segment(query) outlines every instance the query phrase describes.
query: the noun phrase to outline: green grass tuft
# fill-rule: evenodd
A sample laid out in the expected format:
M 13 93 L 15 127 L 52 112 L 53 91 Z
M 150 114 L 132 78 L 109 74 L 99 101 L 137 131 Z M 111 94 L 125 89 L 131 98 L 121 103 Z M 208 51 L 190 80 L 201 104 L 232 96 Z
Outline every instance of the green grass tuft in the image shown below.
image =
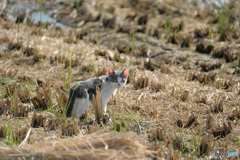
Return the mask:
M 134 45 L 134 41 L 135 37 L 134 39 L 134 33 L 135 31 L 133 29 L 132 41 L 131 54 L 130 66 L 130 68 L 133 62 L 132 58 L 133 58 Z
M 42 26 L 42 19 L 43 5 L 43 0 L 41 0 L 40 3 L 40 30 Z

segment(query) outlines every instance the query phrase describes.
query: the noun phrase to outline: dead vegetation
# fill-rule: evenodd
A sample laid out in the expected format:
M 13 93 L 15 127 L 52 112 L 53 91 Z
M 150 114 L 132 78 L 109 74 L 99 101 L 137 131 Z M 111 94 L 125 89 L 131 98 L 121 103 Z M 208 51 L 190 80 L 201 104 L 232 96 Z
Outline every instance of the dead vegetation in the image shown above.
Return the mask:
M 66 89 L 60 89 L 58 87 L 55 94 L 58 107 L 59 113 L 62 114 L 64 113 L 65 107 L 67 103 L 68 99 L 68 95 L 69 96 L 65 90 Z
M 22 53 L 23 55 L 28 57 L 31 56 L 36 55 L 36 50 L 33 48 L 28 48 L 30 47 L 23 49 Z
M 223 100 L 218 100 L 220 101 L 215 100 L 215 103 L 210 106 L 210 109 L 212 113 L 216 113 L 223 112 L 223 107 L 224 109 L 223 104 Z
M 162 129 L 158 128 L 159 129 L 155 129 L 151 130 L 149 134 L 148 135 L 148 139 L 152 141 L 164 141 L 166 138 L 166 132 L 165 134 L 166 131 Z
M 200 41 L 197 43 L 196 50 L 196 51 L 202 53 L 206 54 L 210 54 L 214 49 L 214 46 L 212 44 L 208 44 L 208 43 L 204 41 Z
M 157 81 L 152 81 L 151 83 L 151 87 L 150 87 L 152 91 L 159 92 L 160 90 L 164 90 L 165 88 L 165 84 L 162 83 Z
M 198 155 L 201 156 L 205 155 L 209 155 L 211 148 L 211 144 L 209 143 L 211 143 L 210 139 L 209 139 L 205 136 L 203 137 L 201 137 L 200 146 L 199 144 L 198 151 Z
M 67 119 L 64 123 L 63 122 L 61 127 L 62 131 L 62 135 L 65 136 L 70 136 L 77 135 L 79 131 L 78 130 L 78 123 L 77 119 L 71 120 L 72 119 Z
M 182 120 L 178 120 L 174 123 L 180 128 L 190 128 L 191 126 L 195 126 L 194 127 L 200 124 L 198 123 L 197 119 L 197 116 L 193 114 L 190 114 L 190 115 L 184 125 L 184 122 Z
M 38 27 L 40 24 L 29 27 L 24 24 L 19 25 L 19 33 L 17 33 L 17 24 L 0 19 L 0 64 L 0 95 L 2 99 L 0 103 L 0 156 L 4 159 L 14 158 L 27 159 L 115 159 L 172 159 L 209 159 L 210 152 L 223 150 L 227 152 L 235 151 L 239 146 L 239 121 L 240 117 L 239 102 L 240 91 L 239 86 L 239 41 L 238 27 L 224 28 L 221 33 L 219 29 L 220 20 L 209 11 L 193 8 L 189 4 L 183 5 L 177 1 L 164 1 L 160 2 L 140 0 L 136 1 L 110 1 L 98 0 L 94 6 L 87 1 L 71 2 L 61 2 L 65 8 L 52 15 L 60 22 L 64 20 L 63 24 L 77 28 L 67 30 L 59 27 Z M 130 68 L 127 85 L 118 91 L 108 104 L 107 114 L 102 115 L 101 96 L 99 92 L 93 98 L 93 106 L 88 109 L 85 115 L 78 120 L 74 118 L 66 119 L 65 114 L 65 109 L 69 94 L 69 86 L 77 80 L 83 80 L 96 76 L 107 75 L 106 67 L 111 65 L 120 70 L 126 66 Z
M 199 29 L 195 29 L 194 34 L 195 38 L 204 38 L 208 36 L 209 34 L 209 28 L 203 28 Z
M 155 71 L 153 70 L 158 69 L 162 67 L 154 61 L 152 60 L 146 59 L 148 60 L 144 61 L 144 68 L 148 69 L 146 70 Z
M 190 126 L 195 125 L 195 126 L 198 125 L 197 118 L 194 114 L 191 114 L 188 119 L 185 125 L 184 124 L 184 128 L 189 128 Z
M 88 134 L 91 134 L 96 132 L 100 130 L 101 129 L 98 124 L 94 124 L 92 125 L 88 125 L 87 128 L 88 130 Z
M 5 95 L 10 98 L 3 101 L 2 102 L 0 110 L 0 113 L 5 115 L 6 114 L 11 112 L 14 117 L 27 117 L 28 113 L 31 109 L 29 105 L 23 103 L 27 103 L 30 102 L 30 96 L 29 92 L 25 87 L 25 91 L 20 91 L 20 86 L 17 86 L 13 84 L 14 85 L 8 85 L 10 86 L 6 87 L 6 93 Z
M 5 126 L 1 126 L 0 129 L 0 138 L 6 138 L 5 141 L 6 144 L 11 145 L 15 144 L 19 144 L 23 141 L 24 141 L 26 137 L 28 132 L 29 132 L 29 128 L 27 126 L 19 127 L 17 126 L 16 128 L 9 124 Z
M 139 89 L 144 88 L 149 86 L 150 82 L 149 78 L 144 76 L 145 77 L 139 77 L 135 82 L 135 89 Z
M 19 88 L 20 87 L 15 84 L 11 84 L 9 85 L 5 88 L 6 92 L 6 97 L 10 97 L 14 94 L 15 90 L 18 90 Z
M 206 73 L 208 74 L 202 73 L 190 73 L 187 77 L 186 79 L 191 81 L 196 80 L 200 82 L 200 83 L 207 84 L 213 84 L 215 81 L 216 74 L 214 73 Z
M 0 107 L 0 115 L 4 115 L 8 113 L 9 110 L 10 112 L 11 105 L 11 101 L 8 99 L 4 99 L 6 100 L 2 100 Z
M 232 111 L 231 115 L 227 118 L 230 120 L 234 120 L 238 118 L 239 120 L 240 116 L 240 109 L 234 108 Z
M 19 42 L 15 43 L 11 42 L 8 43 L 8 48 L 10 51 L 15 50 L 20 50 L 22 48 L 22 44 Z
M 18 91 L 18 96 L 21 102 L 24 103 L 29 103 L 31 98 L 31 95 L 29 90 L 26 86 L 23 90 Z
M 96 72 L 96 77 L 102 76 L 103 75 L 107 75 L 107 70 L 104 66 L 104 68 L 99 68 Z
M 53 118 L 47 117 L 48 116 L 42 114 L 38 114 L 35 112 L 34 112 L 32 117 L 31 126 L 34 128 L 43 127 L 46 131 L 55 130 L 60 126 L 62 121 L 61 120 L 57 118 Z
M 71 66 L 74 67 L 78 66 L 81 62 L 81 59 L 79 57 L 76 59 L 70 59 L 70 58 L 63 55 L 54 55 L 56 56 L 52 56 L 49 58 L 50 64 L 54 64 L 56 65 L 60 63 L 62 63 L 64 65 L 64 69 L 68 68 L 70 65 L 71 62 Z
M 184 47 L 190 48 L 191 46 L 192 41 L 192 37 L 191 36 L 181 35 L 174 34 L 170 37 L 169 42 L 170 42 L 174 44 L 178 44 L 179 45 L 183 48 Z
M 40 127 L 45 127 L 46 123 L 46 117 L 42 116 L 44 115 L 38 114 L 35 112 L 34 112 L 31 123 L 31 125 L 33 128 Z
M 214 70 L 221 68 L 222 64 L 223 63 L 218 62 L 214 63 L 200 62 L 200 64 L 199 64 L 201 68 L 202 70 L 202 71 L 206 72 Z M 197 64 L 198 66 L 198 63 L 196 63 Z
M 219 40 L 224 41 L 232 41 L 240 38 L 239 29 L 228 27 L 224 27 L 224 29 L 223 29 L 221 34 Z
M 236 83 L 233 79 L 218 79 L 217 81 L 216 79 L 215 86 L 216 88 L 221 89 L 228 89 L 234 86 Z
M 227 61 L 225 62 L 232 62 L 238 59 L 240 52 L 239 54 L 239 49 L 231 48 L 227 46 L 228 47 L 224 47 L 218 48 L 213 52 L 212 56 L 218 58 L 223 58 Z
M 36 96 L 31 99 L 31 103 L 32 102 L 35 109 L 48 109 L 50 107 L 51 101 L 51 91 L 50 84 L 48 83 L 45 84 L 44 83 L 42 87 L 38 86 L 36 90 Z
M 225 122 L 222 124 L 217 123 L 216 126 L 212 128 L 212 133 L 214 137 L 222 138 L 227 136 L 232 130 L 231 123 L 229 122 L 228 121 L 227 126 Z
M 92 99 L 93 102 L 93 106 L 96 120 L 99 125 L 103 120 L 103 113 L 102 98 L 102 88 L 101 90 L 99 89 L 98 89 L 95 96 L 94 93 Z
M 112 158 L 112 154 L 120 159 L 127 159 L 131 158 L 136 159 L 141 159 L 147 156 L 151 156 L 152 152 L 146 149 L 144 145 L 140 143 L 141 139 L 139 140 L 136 138 L 134 133 L 128 133 L 116 135 L 112 132 L 105 133 L 100 131 L 93 134 L 88 135 L 84 137 L 75 137 L 71 138 L 67 141 L 63 139 L 59 141 L 56 141 L 53 143 L 46 141 L 44 143 L 40 143 L 36 146 L 27 145 L 22 149 L 13 148 L 11 152 L 7 149 L 9 147 L 5 146 L 1 149 L 0 154 L 2 158 L 4 158 L 11 153 L 12 157 L 17 157 L 21 153 L 21 158 L 30 158 L 34 157 L 46 159 L 64 157 L 69 159 L 78 158 L 82 159 L 87 157 L 91 159 L 105 159 Z M 67 152 L 66 153 L 66 149 L 71 151 L 71 153 Z M 94 152 L 96 154 L 91 154 Z M 81 152 L 78 151 L 81 150 Z

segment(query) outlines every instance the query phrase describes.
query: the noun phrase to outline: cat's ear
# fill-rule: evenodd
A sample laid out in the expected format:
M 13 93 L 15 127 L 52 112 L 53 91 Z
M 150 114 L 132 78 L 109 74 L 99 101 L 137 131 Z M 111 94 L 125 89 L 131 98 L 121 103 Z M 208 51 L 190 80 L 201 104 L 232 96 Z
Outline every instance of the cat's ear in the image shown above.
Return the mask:
M 125 77 L 127 77 L 129 73 L 129 68 L 128 67 L 126 68 L 122 71 L 122 75 Z
M 115 72 L 112 68 L 113 67 L 109 66 L 108 71 L 108 75 L 110 76 L 116 73 Z

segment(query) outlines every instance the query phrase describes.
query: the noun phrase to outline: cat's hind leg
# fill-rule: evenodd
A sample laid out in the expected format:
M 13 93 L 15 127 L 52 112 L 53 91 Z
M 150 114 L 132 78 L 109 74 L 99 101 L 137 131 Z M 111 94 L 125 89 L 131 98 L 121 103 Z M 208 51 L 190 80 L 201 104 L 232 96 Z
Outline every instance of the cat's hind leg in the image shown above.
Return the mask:
M 91 105 L 91 101 L 90 103 L 88 96 L 85 98 L 76 98 L 75 103 L 75 114 L 78 119 L 79 120 L 81 119 L 79 119 L 89 107 Z

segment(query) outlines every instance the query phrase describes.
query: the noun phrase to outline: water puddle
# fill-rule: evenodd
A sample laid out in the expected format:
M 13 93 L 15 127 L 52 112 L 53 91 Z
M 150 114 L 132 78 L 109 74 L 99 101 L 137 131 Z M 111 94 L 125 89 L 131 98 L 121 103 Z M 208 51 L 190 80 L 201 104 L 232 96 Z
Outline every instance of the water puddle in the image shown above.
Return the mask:
M 233 0 L 183 0 L 181 1 L 186 1 L 197 5 L 198 6 L 202 8 L 212 7 L 216 9 L 219 8 L 223 7 L 224 5 L 231 2 Z
M 59 2 L 58 0 L 51 2 L 46 2 L 43 7 L 42 12 L 41 11 L 41 7 L 40 3 L 35 0 L 24 0 L 20 1 L 12 0 L 7 1 L 7 0 L 2 1 L 0 0 L 0 14 L 6 15 L 5 16 L 6 18 L 12 21 L 17 21 L 17 17 L 20 16 L 24 16 L 23 23 L 26 23 L 28 19 L 29 20 L 34 23 L 38 23 L 41 21 L 42 24 L 48 23 L 58 27 L 64 27 L 64 25 L 63 24 L 58 22 L 52 17 L 50 16 L 55 12 L 56 12 L 63 7 Z
M 60 27 L 64 27 L 64 26 L 63 24 L 56 21 L 56 19 L 52 18 L 50 15 L 43 12 L 42 13 L 39 11 L 35 12 L 33 12 L 30 16 L 29 18 L 33 23 L 37 23 L 41 21 L 41 23 L 49 23 L 54 25 L 55 26 Z

